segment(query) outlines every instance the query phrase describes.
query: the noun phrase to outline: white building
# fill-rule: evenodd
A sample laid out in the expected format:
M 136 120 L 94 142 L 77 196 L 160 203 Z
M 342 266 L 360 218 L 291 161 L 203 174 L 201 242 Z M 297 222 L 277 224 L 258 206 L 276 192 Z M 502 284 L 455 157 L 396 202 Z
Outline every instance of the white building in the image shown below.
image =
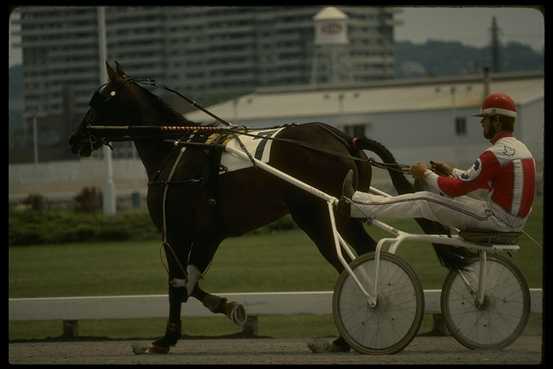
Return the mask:
M 255 92 L 208 108 L 214 114 L 235 124 L 261 128 L 288 123 L 324 122 L 342 129 L 352 135 L 364 135 L 382 143 L 391 150 L 399 163 L 412 164 L 417 161 L 444 160 L 459 165 L 470 165 L 489 143 L 483 138 L 479 118 L 471 115 L 479 111 L 485 88 L 482 77 L 474 75 L 462 77 L 383 81 L 365 85 L 323 89 L 303 88 L 274 89 L 259 89 Z M 518 116 L 515 126 L 515 135 L 526 143 L 538 162 L 543 162 L 544 120 L 544 74 L 509 74 L 491 75 L 489 91 L 500 91 L 509 94 L 517 104 Z M 199 111 L 185 115 L 189 120 L 212 123 L 212 118 Z
M 254 93 L 206 108 L 218 116 L 235 124 L 261 128 L 289 123 L 324 122 L 338 127 L 353 135 L 365 135 L 382 143 L 389 149 L 400 163 L 412 164 L 418 161 L 440 160 L 450 162 L 462 168 L 468 167 L 489 143 L 483 137 L 479 119 L 471 114 L 478 112 L 484 95 L 484 84 L 480 75 L 452 78 L 381 82 L 368 85 L 319 90 L 307 87 L 290 89 L 259 89 Z M 72 198 L 85 186 L 93 185 L 101 188 L 103 181 L 103 162 L 95 159 L 83 159 L 79 161 L 44 163 L 36 166 L 32 164 L 10 165 L 9 200 L 21 199 L 31 193 L 41 193 L 50 197 Z M 538 189 L 540 193 L 544 145 L 544 74 L 504 74 L 492 75 L 489 91 L 502 91 L 512 96 L 517 105 L 518 113 L 515 135 L 527 144 L 538 163 Z M 120 198 L 128 197 L 134 192 L 146 193 L 147 179 L 142 163 L 138 160 L 126 160 L 116 159 L 114 163 L 114 180 Z M 390 182 L 386 173 L 378 169 L 375 173 L 375 185 L 387 190 Z M 197 111 L 187 114 L 188 119 L 206 123 L 214 121 L 204 113 Z
M 149 77 L 183 91 L 194 91 L 196 96 L 219 95 L 231 96 L 262 86 L 284 85 L 308 83 L 311 75 L 311 60 L 314 48 L 314 33 L 313 16 L 321 10 L 322 6 L 284 7 L 219 7 L 165 6 L 131 7 L 111 6 L 106 8 L 106 29 L 108 60 L 118 60 L 134 78 Z M 64 85 L 72 85 L 76 110 L 86 111 L 90 97 L 99 84 L 97 7 L 69 6 L 26 6 L 18 11 L 25 78 L 25 102 L 29 111 L 38 110 L 59 113 L 62 109 L 62 91 Z M 348 23 L 355 81 L 363 82 L 393 77 L 393 45 L 396 8 L 346 6 L 341 9 L 349 15 Z

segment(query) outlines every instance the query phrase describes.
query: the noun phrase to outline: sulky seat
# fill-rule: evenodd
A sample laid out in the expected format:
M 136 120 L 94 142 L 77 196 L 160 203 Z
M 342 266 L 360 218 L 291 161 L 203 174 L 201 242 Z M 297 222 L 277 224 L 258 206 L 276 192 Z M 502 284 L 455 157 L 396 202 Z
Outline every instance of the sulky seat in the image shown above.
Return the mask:
M 500 232 L 491 230 L 477 229 L 467 229 L 459 232 L 459 236 L 465 240 L 471 242 L 481 245 L 487 246 L 498 245 L 513 245 L 517 244 L 520 236 L 523 232 Z

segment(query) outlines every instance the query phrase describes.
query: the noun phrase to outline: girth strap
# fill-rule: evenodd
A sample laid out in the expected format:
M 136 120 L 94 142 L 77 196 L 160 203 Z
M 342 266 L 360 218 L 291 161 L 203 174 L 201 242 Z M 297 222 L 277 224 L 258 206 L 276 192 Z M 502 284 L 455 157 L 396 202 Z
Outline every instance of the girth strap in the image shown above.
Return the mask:
M 164 185 L 162 203 L 162 242 L 165 247 L 170 250 L 181 271 L 185 276 L 187 275 L 186 270 L 179 259 L 174 250 L 167 240 L 167 233 L 166 210 L 166 203 L 167 193 L 169 186 L 169 182 L 170 182 L 179 163 L 183 155 L 186 150 L 186 146 L 183 146 L 180 151 L 171 170 L 167 179 L 167 181 Z

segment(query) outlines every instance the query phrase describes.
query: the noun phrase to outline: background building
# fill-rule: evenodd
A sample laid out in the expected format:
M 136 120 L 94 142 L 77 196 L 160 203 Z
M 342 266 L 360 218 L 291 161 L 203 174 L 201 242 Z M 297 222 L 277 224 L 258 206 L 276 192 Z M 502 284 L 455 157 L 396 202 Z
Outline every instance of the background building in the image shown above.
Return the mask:
M 518 114 L 514 134 L 527 144 L 539 164 L 543 161 L 544 143 L 544 73 L 505 73 L 490 75 L 489 80 L 480 75 L 383 81 L 357 86 L 353 85 L 322 89 L 309 87 L 273 88 L 262 88 L 251 94 L 209 107 L 212 113 L 237 125 L 243 125 L 253 128 L 262 128 L 289 123 L 325 122 L 338 127 L 351 135 L 364 135 L 380 142 L 390 149 L 399 162 L 411 164 L 415 161 L 444 160 L 467 168 L 488 144 L 483 138 L 479 118 L 471 115 L 479 110 L 484 97 L 490 91 L 501 91 L 509 94 L 517 105 Z M 201 111 L 186 114 L 187 119 L 209 124 L 214 120 Z
M 391 151 L 400 163 L 411 164 L 417 161 L 441 160 L 450 162 L 461 168 L 468 168 L 480 152 L 487 147 L 478 118 L 471 115 L 479 110 L 485 90 L 509 92 L 517 104 L 518 116 L 514 134 L 526 143 L 537 161 L 538 178 L 537 183 L 538 194 L 543 192 L 544 126 L 544 74 L 530 74 L 506 73 L 491 75 L 491 81 L 487 88 L 481 75 L 459 77 L 377 82 L 363 86 L 317 89 L 307 86 L 292 88 L 262 88 L 253 93 L 208 107 L 213 113 L 235 124 L 261 128 L 290 123 L 321 121 L 338 127 L 351 135 L 365 135 L 382 143 Z M 103 162 L 92 159 L 82 159 L 78 161 L 47 163 L 36 166 L 32 164 L 10 165 L 9 193 L 11 201 L 23 198 L 30 193 L 44 192 L 51 198 L 69 198 L 85 186 L 101 187 L 103 179 Z M 119 199 L 129 199 L 134 191 L 145 195 L 147 187 L 147 177 L 142 163 L 136 159 L 114 159 L 114 180 L 117 184 Z M 393 192 L 388 174 L 384 170 L 375 169 L 373 183 L 376 187 Z M 205 114 L 200 112 L 187 113 L 187 118 L 206 123 L 213 120 Z
M 343 6 L 339 9 L 347 14 L 349 62 L 352 66 L 352 83 L 348 85 L 312 84 L 313 57 L 315 53 L 313 16 L 323 7 L 107 7 L 108 61 L 118 60 L 132 77 L 150 77 L 196 99 L 218 115 L 237 124 L 259 127 L 295 122 L 324 121 L 341 128 L 352 135 L 364 134 L 384 143 L 402 163 L 439 158 L 461 165 L 469 164 L 477 152 L 486 146 L 477 121 L 470 115 L 479 108 L 485 89 L 481 74 L 411 80 L 393 80 L 395 9 L 388 8 Z M 20 43 L 23 53 L 24 104 L 13 95 L 10 77 L 10 124 L 19 128 L 10 132 L 10 163 L 33 163 L 33 142 L 38 145 L 38 164 L 10 164 L 9 200 L 26 197 L 29 193 L 42 193 L 50 197 L 70 198 L 86 186 L 103 187 L 104 163 L 95 158 L 81 159 L 69 152 L 67 137 L 87 109 L 90 97 L 99 84 L 97 7 L 20 7 Z M 527 142 L 540 165 L 543 156 L 544 95 L 542 74 L 492 74 L 491 90 L 502 90 L 514 96 L 520 112 L 516 134 Z M 113 170 L 119 199 L 136 192 L 145 193 L 147 186 L 144 168 L 136 157 L 132 144 L 117 143 Z M 209 121 L 205 114 L 191 111 L 186 103 L 160 91 L 155 91 L 192 120 Z M 26 124 L 17 123 L 16 114 L 24 105 Z M 375 170 L 377 184 L 389 182 L 386 174 Z M 32 121 L 35 116 L 39 139 L 34 142 Z M 520 49 L 512 55 L 520 57 Z
M 151 78 L 207 104 L 253 91 L 256 87 L 304 84 L 310 82 L 314 44 L 314 28 L 313 17 L 323 8 L 318 6 L 297 7 L 106 7 L 106 21 L 108 60 L 117 60 L 131 76 L 138 78 Z M 87 109 L 90 97 L 99 84 L 97 7 L 34 6 L 18 8 L 23 63 L 25 114 L 29 126 L 34 115 L 53 116 L 64 120 L 65 130 L 70 131 Z M 393 78 L 393 51 L 394 9 L 378 7 L 340 7 L 348 16 L 353 81 L 362 83 L 372 80 Z M 180 112 L 190 111 L 190 107 L 177 96 L 157 91 Z M 131 146 L 118 143 L 116 156 L 133 157 Z M 43 133 L 53 128 L 39 117 L 38 127 Z M 57 159 L 69 159 L 71 154 L 65 149 Z M 42 160 L 57 160 L 44 153 Z

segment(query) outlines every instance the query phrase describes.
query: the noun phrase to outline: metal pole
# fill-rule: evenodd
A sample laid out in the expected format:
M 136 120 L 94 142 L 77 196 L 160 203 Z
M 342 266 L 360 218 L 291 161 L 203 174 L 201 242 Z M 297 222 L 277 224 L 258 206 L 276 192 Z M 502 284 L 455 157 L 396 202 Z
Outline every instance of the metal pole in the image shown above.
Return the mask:
M 451 86 L 450 93 L 451 93 L 452 105 L 452 119 L 454 124 L 456 125 L 456 88 L 455 86 Z
M 103 194 L 103 212 L 107 215 L 114 215 L 116 212 L 116 207 L 115 188 L 113 180 L 112 155 L 111 150 L 105 144 L 103 147 L 103 152 L 106 169 L 106 175 Z M 105 7 L 98 7 L 97 17 L 98 25 L 98 42 L 99 50 L 100 82 L 102 84 L 107 83 L 107 72 L 105 64 L 107 57 L 105 17 Z
M 37 114 L 36 112 L 33 116 L 33 138 L 34 158 L 34 164 L 37 165 L 38 163 L 38 144 L 37 135 L 38 137 L 37 130 Z

